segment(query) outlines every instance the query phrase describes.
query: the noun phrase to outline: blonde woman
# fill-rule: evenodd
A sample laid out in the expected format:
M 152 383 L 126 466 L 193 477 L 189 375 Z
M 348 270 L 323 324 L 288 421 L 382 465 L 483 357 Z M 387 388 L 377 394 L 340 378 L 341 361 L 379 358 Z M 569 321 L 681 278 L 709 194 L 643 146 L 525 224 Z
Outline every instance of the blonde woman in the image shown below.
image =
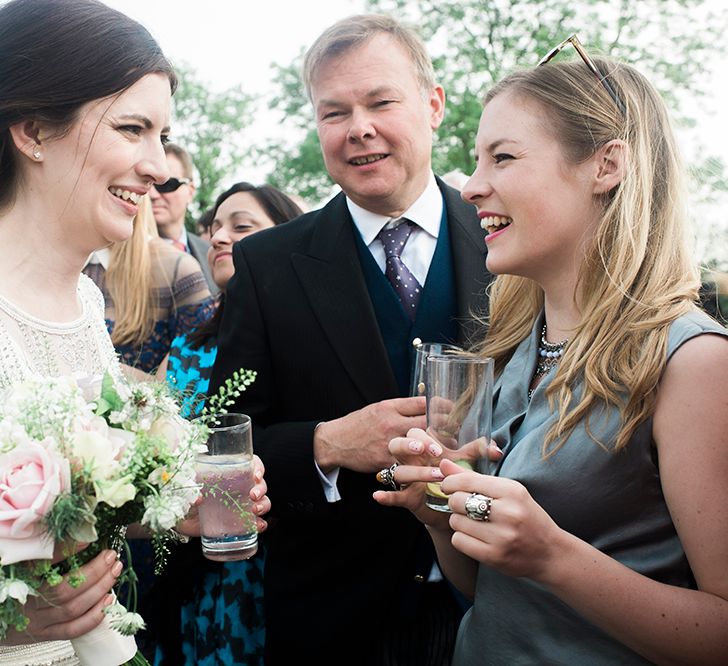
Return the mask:
M 390 451 L 401 464 L 393 475 L 405 490 L 374 493 L 380 504 L 408 507 L 427 525 L 446 577 L 475 602 L 461 624 L 453 663 L 457 666 L 477 664 L 724 664 L 728 650 L 728 394 L 728 342 L 725 330 L 696 307 L 699 280 L 686 239 L 680 161 L 664 104 L 652 86 L 630 66 L 584 55 L 582 60 L 555 62 L 508 76 L 488 93 L 476 140 L 478 165 L 462 196 L 477 207 L 488 248 L 487 268 L 498 275 L 491 292 L 489 332 L 479 353 L 495 358 L 497 374 L 493 405 L 493 436 L 500 449 L 495 476 L 464 470 L 445 458 L 442 447 L 418 429 L 390 442 Z M 441 479 L 453 515 L 436 514 L 423 506 L 423 481 Z
M 189 332 L 209 319 L 214 312 L 214 303 L 199 264 L 192 256 L 178 250 L 159 237 L 148 196 L 144 196 L 141 201 L 131 237 L 95 254 L 84 270 L 103 291 L 105 302 L 105 317 L 112 341 L 124 364 L 145 372 L 154 372 L 169 350 L 171 342 L 175 337 Z

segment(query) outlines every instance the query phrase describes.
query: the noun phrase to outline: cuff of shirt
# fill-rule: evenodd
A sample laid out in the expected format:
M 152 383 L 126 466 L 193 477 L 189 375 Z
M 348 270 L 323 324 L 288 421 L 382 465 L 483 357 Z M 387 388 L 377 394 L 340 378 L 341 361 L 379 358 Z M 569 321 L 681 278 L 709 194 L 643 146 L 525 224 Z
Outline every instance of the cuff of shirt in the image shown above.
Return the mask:
M 341 500 L 341 496 L 338 489 L 337 484 L 340 468 L 336 467 L 327 473 L 323 472 L 314 459 L 314 462 L 317 473 L 321 482 L 325 497 L 328 503 L 333 503 Z M 317 424 L 314 430 L 320 426 L 323 422 Z

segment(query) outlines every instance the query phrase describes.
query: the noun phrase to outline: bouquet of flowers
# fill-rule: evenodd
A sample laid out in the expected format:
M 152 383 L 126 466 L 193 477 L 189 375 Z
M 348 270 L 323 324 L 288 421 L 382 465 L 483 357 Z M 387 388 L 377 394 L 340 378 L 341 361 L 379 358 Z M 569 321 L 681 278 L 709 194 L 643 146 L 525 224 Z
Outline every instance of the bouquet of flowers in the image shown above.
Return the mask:
M 180 418 L 178 405 L 163 384 L 141 383 L 131 386 L 106 375 L 102 378 L 61 377 L 53 378 L 31 378 L 12 385 L 0 395 L 0 641 L 11 627 L 22 631 L 29 621 L 22 611 L 28 596 L 43 594 L 42 585 L 58 585 L 67 572 L 70 585 L 83 583 L 78 568 L 104 549 L 125 547 L 126 525 L 139 522 L 151 532 L 158 563 L 163 562 L 174 525 L 184 518 L 200 493 L 195 478 L 195 454 L 206 450 L 207 428 L 201 423 L 192 423 Z M 128 612 L 118 601 L 107 608 L 103 623 L 89 634 L 71 642 L 82 664 L 122 663 L 134 657 L 133 663 L 146 663 L 134 644 L 133 634 L 145 625 L 133 607 Z M 128 597 L 135 606 L 135 577 L 129 562 L 118 584 L 130 586 Z M 58 565 L 51 564 L 55 546 L 64 544 L 69 557 Z M 75 554 L 74 543 L 90 544 Z

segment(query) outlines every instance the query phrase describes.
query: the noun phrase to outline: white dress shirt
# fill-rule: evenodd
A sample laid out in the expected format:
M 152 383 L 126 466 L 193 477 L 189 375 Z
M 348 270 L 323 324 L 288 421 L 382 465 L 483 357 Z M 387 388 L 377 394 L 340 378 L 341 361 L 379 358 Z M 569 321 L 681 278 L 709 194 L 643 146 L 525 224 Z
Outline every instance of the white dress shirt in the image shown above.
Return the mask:
M 434 176 L 431 172 L 427 187 L 417 200 L 399 217 L 393 218 L 371 212 L 362 208 L 347 197 L 346 202 L 355 225 L 383 274 L 386 269 L 386 257 L 383 245 L 377 237 L 381 230 L 390 223 L 404 217 L 416 223 L 401 255 L 401 259 L 420 284 L 424 287 L 430 264 L 434 255 L 441 223 L 443 208 L 442 196 Z
M 380 231 L 387 225 L 403 217 L 416 223 L 402 252 L 401 259 L 423 288 L 436 247 L 443 211 L 443 198 L 432 172 L 426 188 L 420 196 L 401 216 L 394 218 L 378 214 L 364 209 L 347 197 L 346 202 L 354 223 L 383 274 L 386 269 L 386 258 L 382 242 L 377 237 Z M 337 484 L 339 468 L 335 468 L 325 475 L 316 463 L 317 470 L 328 502 L 335 502 L 341 499 Z

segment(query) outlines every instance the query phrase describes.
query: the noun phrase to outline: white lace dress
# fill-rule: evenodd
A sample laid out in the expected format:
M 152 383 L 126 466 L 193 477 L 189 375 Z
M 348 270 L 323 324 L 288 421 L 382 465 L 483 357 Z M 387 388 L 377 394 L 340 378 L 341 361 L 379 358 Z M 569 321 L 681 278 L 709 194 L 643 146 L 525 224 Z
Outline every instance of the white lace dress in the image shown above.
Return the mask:
M 104 322 L 104 304 L 102 294 L 90 279 L 81 274 L 78 286 L 78 296 L 83 309 L 82 315 L 74 321 L 60 324 L 40 320 L 26 313 L 17 305 L 0 296 L 0 389 L 29 375 L 57 376 L 79 372 L 102 375 L 107 369 L 118 376 L 121 370 Z M 50 641 L 31 645 L 0 647 L 0 665 L 5 666 L 75 666 L 79 663 L 68 641 Z

